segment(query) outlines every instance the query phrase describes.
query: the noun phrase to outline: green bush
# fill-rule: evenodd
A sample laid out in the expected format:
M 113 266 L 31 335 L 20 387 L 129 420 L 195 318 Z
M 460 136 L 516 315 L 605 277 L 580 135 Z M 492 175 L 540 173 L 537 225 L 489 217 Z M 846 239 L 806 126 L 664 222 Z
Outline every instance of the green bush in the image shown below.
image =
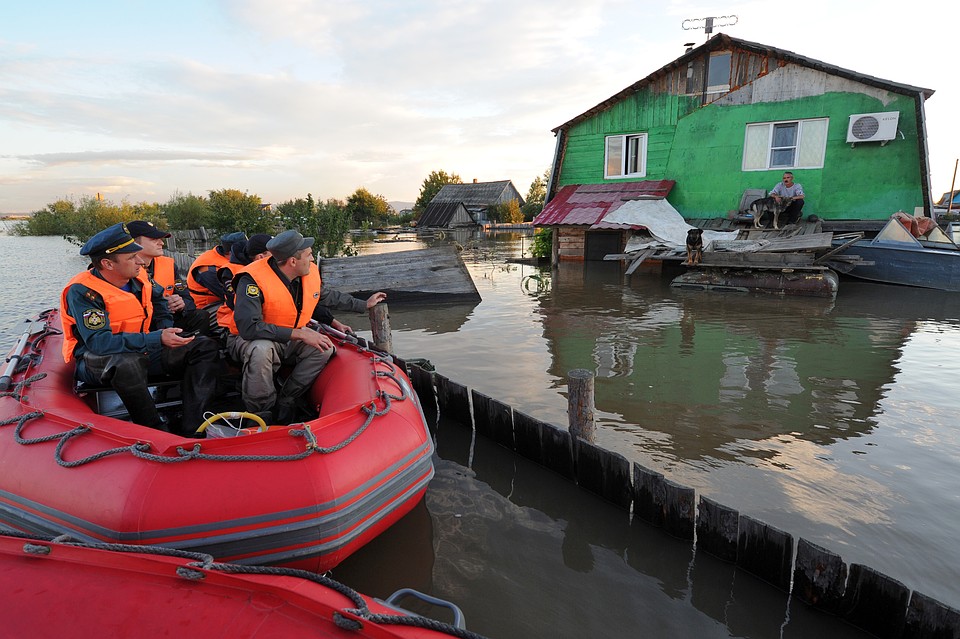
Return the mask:
M 529 250 L 532 256 L 536 258 L 543 258 L 550 257 L 552 252 L 552 228 L 544 228 L 538 229 L 534 236 L 534 240 Z

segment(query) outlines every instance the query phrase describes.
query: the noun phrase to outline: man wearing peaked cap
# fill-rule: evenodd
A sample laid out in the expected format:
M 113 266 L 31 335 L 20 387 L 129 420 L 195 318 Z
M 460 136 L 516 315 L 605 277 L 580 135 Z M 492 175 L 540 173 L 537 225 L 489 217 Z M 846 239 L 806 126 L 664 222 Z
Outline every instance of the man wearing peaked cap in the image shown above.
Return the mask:
M 223 303 L 225 291 L 217 275 L 217 271 L 229 263 L 232 246 L 236 243 L 246 240 L 246 235 L 242 232 L 230 232 L 221 236 L 219 245 L 200 254 L 192 264 L 187 275 L 187 283 L 188 289 L 197 307 L 215 313 L 216 308 Z
M 87 241 L 80 250 L 80 254 L 85 255 L 135 253 L 139 252 L 143 248 L 136 243 L 123 224 L 116 224 L 96 234 Z
M 338 292 L 323 289 L 320 273 L 311 253 L 315 238 L 305 237 L 295 230 L 287 230 L 265 243 L 271 257 L 252 262 L 237 273 L 233 281 L 235 300 L 232 321 L 223 325 L 231 332 L 227 339 L 228 354 L 243 365 L 242 395 L 247 410 L 284 423 L 295 421 L 302 407 L 299 402 L 334 353 L 334 345 L 328 336 L 306 327 L 310 319 L 333 324 L 349 331 L 348 327 L 333 320 L 329 306 L 361 312 L 386 298 L 383 293 L 376 293 L 366 302 Z M 274 376 L 285 363 L 293 368 L 278 391 L 274 383 Z
M 175 326 L 190 332 L 199 332 L 210 335 L 210 314 L 202 310 L 198 310 L 174 259 L 164 254 L 164 240 L 172 235 L 156 227 L 151 221 L 136 220 L 127 223 L 126 228 L 142 248 L 139 254 L 145 265 L 138 277 L 145 284 L 151 280 L 161 286 L 169 311 L 173 314 Z
M 137 278 L 145 263 L 139 254 L 142 249 L 121 223 L 95 234 L 79 251 L 91 259 L 90 267 L 70 280 L 61 294 L 61 316 L 63 327 L 63 355 L 66 362 L 77 360 L 75 375 L 79 381 L 98 386 L 107 385 L 114 387 L 134 423 L 167 431 L 148 389 L 148 374 L 182 375 L 183 422 L 179 425 L 181 434 L 192 433 L 203 421 L 203 400 L 214 395 L 220 364 L 218 343 L 206 337 L 182 337 L 180 328 L 175 328 L 161 288 L 149 280 L 145 283 Z

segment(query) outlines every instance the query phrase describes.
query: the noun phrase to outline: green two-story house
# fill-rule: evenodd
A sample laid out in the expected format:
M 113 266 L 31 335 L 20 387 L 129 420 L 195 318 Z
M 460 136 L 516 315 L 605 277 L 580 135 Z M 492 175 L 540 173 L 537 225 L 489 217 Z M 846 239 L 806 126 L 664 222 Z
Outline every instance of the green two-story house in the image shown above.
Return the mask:
M 787 51 L 718 34 L 655 72 L 554 129 L 557 140 L 547 205 L 535 223 L 544 226 L 564 226 L 571 208 L 568 197 L 559 209 L 550 203 L 566 186 L 587 185 L 613 193 L 622 189 L 629 193 L 641 187 L 634 182 L 653 182 L 649 190 L 666 193 L 668 203 L 686 219 L 723 217 L 737 208 L 746 189 L 771 190 L 787 169 L 805 189 L 804 217 L 815 215 L 824 220 L 884 220 L 896 211 L 931 210 L 923 102 L 934 93 L 930 90 L 863 75 Z M 613 196 L 606 212 L 617 208 Z M 584 217 L 574 214 L 573 221 L 583 223 Z

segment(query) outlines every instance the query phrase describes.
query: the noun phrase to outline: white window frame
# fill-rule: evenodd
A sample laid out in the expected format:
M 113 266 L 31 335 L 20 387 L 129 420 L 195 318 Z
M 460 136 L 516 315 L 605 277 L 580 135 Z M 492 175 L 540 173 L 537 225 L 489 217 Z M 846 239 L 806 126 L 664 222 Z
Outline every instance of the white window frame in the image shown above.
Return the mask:
M 648 133 L 631 133 L 619 135 L 605 136 L 604 141 L 604 179 L 617 179 L 645 177 L 646 173 Z M 619 173 L 611 173 L 609 153 L 611 146 L 616 144 L 619 139 L 619 150 L 620 156 Z M 629 172 L 629 164 L 632 157 L 629 153 L 632 141 L 636 142 L 638 152 L 636 156 L 638 166 L 635 171 Z
M 826 133 L 829 126 L 829 118 L 811 118 L 806 119 L 776 121 L 759 123 L 750 123 L 746 125 L 742 161 L 742 171 L 749 171 L 789 170 L 800 169 L 823 169 L 827 137 Z M 796 143 L 793 147 L 794 151 L 793 163 L 789 165 L 773 165 L 772 160 L 774 148 L 773 141 L 775 126 L 784 124 L 796 124 L 798 129 Z M 762 134 L 763 127 L 767 128 L 766 135 L 765 160 L 763 166 L 747 164 L 753 155 L 748 148 L 751 138 L 751 132 Z M 812 132 L 816 126 L 822 133 L 818 148 L 801 149 L 806 144 L 819 144 L 809 134 L 807 140 L 804 139 L 804 129 L 805 125 Z M 801 157 L 811 155 L 811 150 L 818 159 L 816 163 L 799 164 Z M 777 150 L 789 147 L 776 147 Z

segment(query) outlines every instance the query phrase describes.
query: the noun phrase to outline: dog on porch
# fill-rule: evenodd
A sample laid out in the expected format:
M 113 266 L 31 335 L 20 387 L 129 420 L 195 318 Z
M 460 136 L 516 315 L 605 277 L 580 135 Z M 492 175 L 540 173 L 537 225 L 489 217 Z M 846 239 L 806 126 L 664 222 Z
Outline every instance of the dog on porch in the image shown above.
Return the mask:
M 703 230 L 699 228 L 692 228 L 687 232 L 686 243 L 686 249 L 687 259 L 685 263 L 687 265 L 699 264 L 702 260 L 703 248 L 703 242 L 702 238 Z
M 755 229 L 763 228 L 762 217 L 768 213 L 772 218 L 774 229 L 779 230 L 779 220 L 781 215 L 788 207 L 792 200 L 789 198 L 780 198 L 779 201 L 775 198 L 771 196 L 762 198 L 756 200 L 750 205 L 749 210 L 752 215 Z

